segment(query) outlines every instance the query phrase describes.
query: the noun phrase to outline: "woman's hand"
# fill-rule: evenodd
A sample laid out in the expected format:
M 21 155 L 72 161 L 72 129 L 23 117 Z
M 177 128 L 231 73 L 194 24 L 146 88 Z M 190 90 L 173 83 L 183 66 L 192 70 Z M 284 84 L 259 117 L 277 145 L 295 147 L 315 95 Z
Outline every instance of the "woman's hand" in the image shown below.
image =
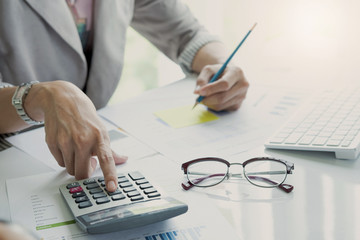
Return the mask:
M 117 175 L 115 165 L 123 163 L 127 160 L 127 157 L 120 156 L 111 150 L 110 145 L 110 140 L 106 129 L 97 114 L 94 106 L 89 98 L 77 87 L 71 83 L 63 81 L 53 81 L 34 84 L 25 101 L 25 110 L 32 119 L 39 121 L 44 120 L 46 137 L 46 141 L 51 152 L 60 166 L 65 167 L 68 173 L 78 179 L 89 178 L 96 168 L 97 162 L 95 156 L 97 156 L 106 181 L 106 188 L 110 191 L 114 191 L 117 187 Z
M 212 78 L 222 66 L 225 61 L 227 60 L 228 56 L 227 52 L 223 44 L 219 42 L 210 42 L 199 49 L 194 58 L 192 64 L 192 70 L 197 73 L 199 73 L 196 83 L 196 88 L 194 93 L 203 96 L 204 98 L 201 103 L 207 106 L 211 109 L 218 111 L 226 110 L 230 111 L 237 110 L 241 105 L 246 96 L 249 84 L 244 75 L 243 71 L 237 66 L 230 63 L 219 78 L 215 82 L 209 83 Z
M 204 96 L 204 98 L 201 103 L 216 111 L 227 110 L 231 111 L 239 109 L 242 103 L 246 96 L 249 85 L 242 71 L 239 67 L 235 66 L 228 66 L 218 80 L 214 82 L 208 84 L 213 75 L 221 68 L 222 64 L 216 64 L 212 65 L 207 65 L 203 68 L 198 76 L 196 84 L 197 86 L 194 93 L 199 95 Z

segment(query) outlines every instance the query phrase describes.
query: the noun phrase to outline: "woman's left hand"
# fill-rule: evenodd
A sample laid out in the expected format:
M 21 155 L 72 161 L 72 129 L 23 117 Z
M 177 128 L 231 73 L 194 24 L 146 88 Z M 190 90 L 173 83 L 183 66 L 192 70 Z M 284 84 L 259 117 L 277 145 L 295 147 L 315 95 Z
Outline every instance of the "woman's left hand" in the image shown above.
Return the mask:
M 243 71 L 239 67 L 232 65 L 227 67 L 219 78 L 219 79 L 212 83 L 208 83 L 212 77 L 221 68 L 222 64 L 216 64 L 212 65 L 207 65 L 203 67 L 200 73 L 197 78 L 196 84 L 197 86 L 194 92 L 196 94 L 203 96 L 204 98 L 201 103 L 212 109 L 216 111 L 220 111 L 224 110 L 233 111 L 239 109 L 246 96 L 249 84 L 245 77 Z

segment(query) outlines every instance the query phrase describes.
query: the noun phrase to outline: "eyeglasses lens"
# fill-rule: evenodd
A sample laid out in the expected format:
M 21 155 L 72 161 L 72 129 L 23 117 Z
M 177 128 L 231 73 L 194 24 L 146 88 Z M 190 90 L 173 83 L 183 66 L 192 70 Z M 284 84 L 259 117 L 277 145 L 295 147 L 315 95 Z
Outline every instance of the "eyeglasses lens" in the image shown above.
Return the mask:
M 286 165 L 282 162 L 266 160 L 255 161 L 250 163 L 245 166 L 244 172 L 246 177 L 249 181 L 255 185 L 262 187 L 274 187 L 279 185 L 283 183 L 286 177 L 287 173 Z
M 228 169 L 227 165 L 221 162 L 215 161 L 201 161 L 203 162 L 199 162 L 191 164 L 188 168 L 187 174 L 188 178 L 189 181 L 194 185 L 202 187 L 212 186 L 217 184 L 224 180 L 227 174 L 228 170 Z

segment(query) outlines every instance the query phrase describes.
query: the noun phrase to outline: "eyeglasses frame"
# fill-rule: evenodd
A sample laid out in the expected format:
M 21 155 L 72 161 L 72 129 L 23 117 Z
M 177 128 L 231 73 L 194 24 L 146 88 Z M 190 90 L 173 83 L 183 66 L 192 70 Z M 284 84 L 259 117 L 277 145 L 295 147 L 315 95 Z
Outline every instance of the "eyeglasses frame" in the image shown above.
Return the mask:
M 243 168 L 243 174 L 246 179 L 252 184 L 259 187 L 267 188 L 271 188 L 278 187 L 282 190 L 288 193 L 292 191 L 294 187 L 288 184 L 284 184 L 288 174 L 292 174 L 292 170 L 294 170 L 294 163 L 270 157 L 258 157 L 252 158 L 247 160 L 242 163 L 231 163 L 224 159 L 216 157 L 206 157 L 202 158 L 199 158 L 191 160 L 182 164 L 181 167 L 185 174 L 186 174 L 188 181 L 186 186 L 185 183 L 181 183 L 184 190 L 188 190 L 194 186 L 199 187 L 204 187 L 202 188 L 211 187 L 217 185 L 223 182 L 226 178 L 229 179 L 229 171 L 231 165 L 241 165 Z M 273 186 L 266 186 L 258 185 L 251 181 L 245 173 L 245 166 L 251 163 L 257 161 L 273 161 L 283 163 L 286 167 L 286 174 L 282 182 L 277 184 Z M 216 161 L 221 162 L 227 165 L 227 171 L 222 180 L 217 183 L 211 185 L 205 186 L 194 185 L 188 177 L 188 167 L 194 163 L 203 162 L 205 161 Z M 266 179 L 268 182 L 272 180 Z

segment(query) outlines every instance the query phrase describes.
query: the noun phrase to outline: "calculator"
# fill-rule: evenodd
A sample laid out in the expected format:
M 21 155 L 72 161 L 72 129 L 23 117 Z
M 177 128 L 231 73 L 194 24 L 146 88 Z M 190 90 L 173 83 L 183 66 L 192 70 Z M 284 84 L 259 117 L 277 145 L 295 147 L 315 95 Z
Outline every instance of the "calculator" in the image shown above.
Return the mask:
M 109 192 L 106 190 L 104 177 L 96 177 L 69 183 L 60 186 L 59 190 L 75 218 L 78 225 L 85 231 L 91 234 L 119 231 L 134 228 L 161 221 L 174 217 L 187 212 L 188 206 L 184 203 L 171 197 L 165 197 L 161 191 L 147 180 L 141 172 L 137 171 L 123 173 L 118 175 L 118 180 L 119 188 L 114 192 Z

